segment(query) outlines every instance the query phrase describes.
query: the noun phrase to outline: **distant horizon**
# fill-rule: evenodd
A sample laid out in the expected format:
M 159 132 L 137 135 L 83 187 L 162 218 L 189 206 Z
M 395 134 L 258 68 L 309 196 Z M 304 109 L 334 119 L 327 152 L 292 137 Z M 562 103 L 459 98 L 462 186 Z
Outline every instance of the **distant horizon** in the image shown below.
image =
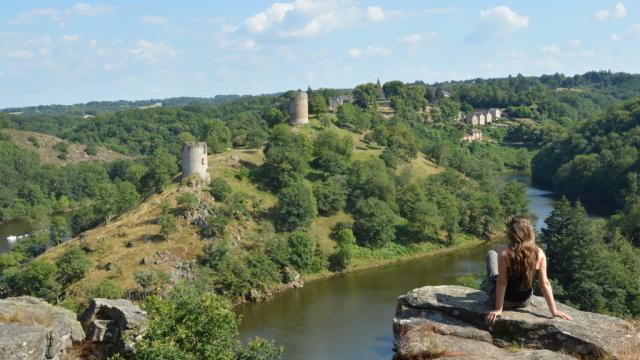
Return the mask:
M 640 3 L 624 0 L 580 0 L 523 2 L 515 0 L 503 0 L 499 2 L 415 0 L 267 0 L 224 2 L 202 2 L 187 0 L 177 3 L 164 0 L 153 2 L 114 0 L 25 0 L 0 3 L 0 108 L 35 106 L 39 104 L 74 104 L 105 99 L 169 98 L 182 96 L 209 97 L 213 94 L 268 94 L 286 89 L 331 87 L 346 88 L 378 79 L 411 82 L 417 79 L 430 83 L 467 79 L 504 77 L 510 74 L 574 74 L 596 69 L 614 69 L 621 72 L 640 73 Z
M 207 96 L 207 95 L 198 96 L 194 95 L 181 95 L 162 97 L 127 99 L 105 99 L 81 101 L 68 103 L 61 103 L 39 104 L 11 106 L 0 108 L 0 112 L 5 112 L 9 110 L 45 106 L 69 106 L 84 105 L 94 102 L 120 102 L 118 101 L 130 102 L 159 101 L 171 99 L 182 98 L 213 99 L 219 96 L 236 96 L 240 97 L 249 96 L 265 96 L 274 95 L 290 91 L 294 91 L 299 89 L 306 90 L 309 85 L 300 88 L 282 90 L 270 92 L 250 94 L 230 93 L 221 93 Z M 521 75 L 525 77 L 540 77 L 546 75 L 553 75 L 557 73 L 541 73 L 537 75 L 523 74 L 510 74 L 505 76 L 493 77 L 477 77 L 462 79 L 453 79 L 429 83 L 425 82 L 427 85 L 431 85 L 452 82 L 463 82 L 478 79 L 488 80 L 489 79 L 501 79 Z M 640 75 L 640 73 L 621 71 L 616 71 L 609 69 L 588 70 L 590 71 L 571 74 L 558 73 L 567 77 L 572 77 L 576 75 L 581 75 L 593 71 L 597 72 L 602 71 L 609 71 L 613 73 L 625 73 L 633 75 Z M 374 80 L 365 82 L 354 85 L 350 87 L 338 87 L 322 86 L 315 88 L 312 87 L 312 90 L 325 88 L 330 89 L 353 89 L 355 86 L 366 83 L 374 83 L 378 78 Z M 406 83 L 411 83 L 424 80 L 418 79 L 407 81 L 396 79 L 392 79 L 386 80 L 380 79 L 382 84 L 391 81 L 397 80 Z

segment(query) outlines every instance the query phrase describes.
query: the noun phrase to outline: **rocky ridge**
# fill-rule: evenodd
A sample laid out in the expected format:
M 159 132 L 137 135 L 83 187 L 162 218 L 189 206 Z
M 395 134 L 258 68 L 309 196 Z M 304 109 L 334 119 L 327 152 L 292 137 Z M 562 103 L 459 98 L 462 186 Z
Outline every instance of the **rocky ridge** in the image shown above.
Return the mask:
M 9 298 L 0 300 L 0 358 L 6 360 L 21 359 L 59 359 L 71 349 L 73 344 L 85 340 L 85 334 L 75 315 L 72 311 L 51 305 L 40 299 L 28 296 Z
M 574 318 L 570 321 L 550 317 L 544 298 L 536 297 L 527 308 L 503 312 L 492 327 L 484 328 L 484 314 L 493 308 L 486 293 L 477 290 L 459 286 L 427 286 L 410 291 L 399 298 L 393 325 L 397 359 L 433 359 L 437 358 L 458 359 L 608 359 L 639 360 L 640 334 L 626 321 L 610 316 L 580 311 L 560 303 L 557 307 Z

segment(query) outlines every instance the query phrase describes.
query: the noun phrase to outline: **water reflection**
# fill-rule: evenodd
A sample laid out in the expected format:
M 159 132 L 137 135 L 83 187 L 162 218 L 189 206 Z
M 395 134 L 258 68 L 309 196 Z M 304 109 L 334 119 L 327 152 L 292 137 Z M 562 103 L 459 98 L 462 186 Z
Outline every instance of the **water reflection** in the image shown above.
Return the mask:
M 240 330 L 243 341 L 255 336 L 259 336 L 274 340 L 285 347 L 285 359 L 390 359 L 393 354 L 392 350 L 393 342 L 391 328 L 397 296 L 419 286 L 451 284 L 460 276 L 473 273 L 484 273 L 484 255 L 490 246 L 483 246 L 463 253 L 425 258 L 345 275 L 322 281 L 307 284 L 304 288 L 279 294 L 271 301 L 255 304 L 243 304 L 236 309 L 243 318 Z M 545 219 L 551 212 L 556 198 L 553 193 L 531 186 L 529 177 L 524 175 L 508 175 L 502 177 L 502 181 L 516 180 L 527 186 L 531 212 L 537 216 L 536 227 L 541 230 Z

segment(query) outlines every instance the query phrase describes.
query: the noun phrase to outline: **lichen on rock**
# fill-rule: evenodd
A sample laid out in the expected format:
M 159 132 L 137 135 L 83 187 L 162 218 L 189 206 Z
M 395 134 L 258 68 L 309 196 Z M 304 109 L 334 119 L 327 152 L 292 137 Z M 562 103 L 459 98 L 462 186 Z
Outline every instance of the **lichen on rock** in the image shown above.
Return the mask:
M 399 297 L 394 322 L 394 333 L 396 344 L 396 359 L 427 359 L 445 357 L 449 359 L 572 359 L 576 358 L 597 359 L 606 358 L 626 360 L 637 359 L 640 346 L 640 334 L 626 321 L 610 316 L 581 311 L 559 303 L 558 308 L 572 316 L 573 320 L 569 321 L 551 317 L 543 298 L 535 297 L 530 305 L 523 309 L 504 311 L 491 328 L 484 328 L 484 314 L 493 308 L 486 293 L 461 286 L 425 286 L 411 291 Z

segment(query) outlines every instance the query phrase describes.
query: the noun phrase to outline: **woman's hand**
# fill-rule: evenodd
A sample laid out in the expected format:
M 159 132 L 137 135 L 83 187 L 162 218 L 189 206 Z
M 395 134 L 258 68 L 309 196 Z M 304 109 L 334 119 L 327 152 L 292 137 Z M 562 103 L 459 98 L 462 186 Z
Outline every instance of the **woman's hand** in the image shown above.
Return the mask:
M 485 314 L 485 323 L 487 326 L 491 326 L 496 320 L 499 315 L 501 315 L 502 311 L 503 310 L 493 310 Z
M 565 313 L 559 310 L 556 310 L 553 314 L 554 317 L 559 317 L 566 320 L 572 320 L 572 317 Z

